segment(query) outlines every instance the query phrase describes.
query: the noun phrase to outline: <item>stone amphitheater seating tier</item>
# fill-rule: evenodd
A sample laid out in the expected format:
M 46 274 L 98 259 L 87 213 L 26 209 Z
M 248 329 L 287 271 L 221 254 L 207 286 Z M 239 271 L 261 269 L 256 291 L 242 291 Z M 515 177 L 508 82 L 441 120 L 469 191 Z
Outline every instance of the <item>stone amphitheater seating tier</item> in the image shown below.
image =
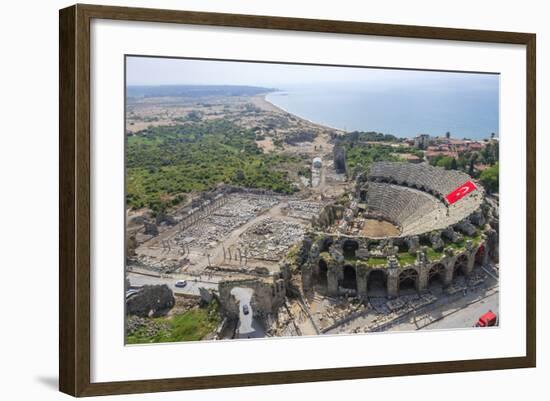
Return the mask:
M 410 187 L 415 187 L 444 197 L 458 187 L 471 179 L 468 175 L 462 172 L 453 170 L 446 170 L 439 167 L 435 167 L 425 164 L 416 164 L 396 162 L 377 162 L 372 164 L 369 173 L 369 180 L 372 181 L 380 180 L 386 182 L 391 182 Z
M 447 212 L 447 206 L 437 198 L 425 192 L 405 186 L 374 182 L 368 182 L 366 201 L 368 211 L 384 217 L 401 228 L 401 236 L 417 235 L 434 230 L 443 229 L 462 220 L 478 209 L 484 195 L 479 191 L 475 191 L 469 194 L 454 204 L 449 206 Z

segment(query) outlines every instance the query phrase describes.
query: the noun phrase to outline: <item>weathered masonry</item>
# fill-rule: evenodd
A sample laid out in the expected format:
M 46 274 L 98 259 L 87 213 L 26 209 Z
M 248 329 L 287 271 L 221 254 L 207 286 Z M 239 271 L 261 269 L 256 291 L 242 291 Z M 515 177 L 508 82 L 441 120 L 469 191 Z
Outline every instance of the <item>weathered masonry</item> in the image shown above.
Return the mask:
M 277 275 L 262 277 L 255 277 L 225 280 L 220 282 L 218 287 L 220 303 L 224 314 L 229 317 L 235 319 L 239 317 L 239 308 L 242 307 L 231 291 L 235 288 L 243 288 L 251 290 L 251 294 L 250 305 L 255 317 L 264 317 L 270 314 L 275 314 L 277 311 L 285 302 L 286 290 L 285 280 Z
M 461 275 L 468 276 L 476 264 L 485 266 L 490 260 L 498 262 L 498 212 L 485 198 L 485 193 L 481 187 L 451 205 L 445 199 L 446 195 L 472 178 L 462 172 L 442 169 L 423 164 L 419 165 L 391 162 L 378 162 L 372 164 L 368 173 L 361 174 L 356 178 L 355 192 L 349 196 L 349 201 L 326 205 L 316 218 L 312 220 L 314 230 L 304 242 L 307 255 L 301 267 L 303 289 L 323 288 L 328 295 L 341 295 L 365 297 L 370 295 L 395 297 L 406 288 L 424 291 L 437 282 L 444 286 L 450 285 L 455 277 Z M 363 230 L 369 220 L 390 222 L 396 229 L 397 235 L 376 237 Z
M 476 264 L 485 266 L 490 258 L 497 259 L 498 237 L 495 230 L 490 230 L 485 234 L 481 234 L 474 239 L 466 239 L 463 247 L 448 246 L 437 252 L 427 246 L 414 247 L 419 238 L 407 238 L 400 242 L 391 240 L 373 241 L 366 238 L 354 238 L 341 236 L 323 235 L 316 239 L 310 248 L 307 261 L 302 267 L 302 284 L 305 291 L 311 290 L 315 286 L 325 287 L 328 295 L 335 296 L 342 295 L 364 297 L 371 295 L 397 297 L 402 289 L 413 288 L 418 291 L 425 291 L 436 283 L 445 286 L 451 285 L 453 279 L 461 275 L 468 276 Z M 411 251 L 400 252 L 397 242 L 403 247 L 412 244 Z

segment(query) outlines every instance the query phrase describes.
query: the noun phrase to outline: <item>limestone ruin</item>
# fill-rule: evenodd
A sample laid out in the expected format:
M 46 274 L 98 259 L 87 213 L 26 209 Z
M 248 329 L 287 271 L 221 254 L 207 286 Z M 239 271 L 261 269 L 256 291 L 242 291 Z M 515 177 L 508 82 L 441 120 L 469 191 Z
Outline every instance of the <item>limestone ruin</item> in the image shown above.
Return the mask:
M 444 297 L 459 297 L 470 289 L 479 287 L 490 278 L 484 267 L 498 265 L 498 204 L 493 198 L 490 202 L 481 187 L 453 205 L 446 204 L 445 194 L 470 179 L 468 175 L 420 164 L 377 162 L 367 172 L 346 183 L 347 192 L 327 196 L 321 186 L 299 196 L 275 194 L 263 191 L 222 186 L 193 200 L 176 212 L 132 219 L 127 232 L 127 271 L 154 274 L 167 281 L 185 278 L 204 302 L 219 301 L 222 321 L 216 338 L 230 338 L 238 333 L 246 304 L 253 322 L 263 329 L 254 331 L 257 336 L 308 335 L 337 332 L 363 332 L 384 330 L 401 317 L 411 313 L 429 309 Z M 345 154 L 335 148 L 333 162 L 323 164 L 326 179 L 338 181 L 346 171 Z M 139 316 L 160 313 L 150 306 L 135 306 L 131 309 Z M 243 299 L 236 297 L 238 293 L 250 294 Z

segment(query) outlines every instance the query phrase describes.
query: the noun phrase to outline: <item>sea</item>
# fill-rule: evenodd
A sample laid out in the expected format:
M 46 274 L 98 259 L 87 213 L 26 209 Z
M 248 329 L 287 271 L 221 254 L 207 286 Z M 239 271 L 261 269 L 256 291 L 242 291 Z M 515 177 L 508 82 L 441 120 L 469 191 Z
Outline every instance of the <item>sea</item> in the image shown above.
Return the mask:
M 433 136 L 444 136 L 446 132 L 450 132 L 453 138 L 464 138 L 480 140 L 489 138 L 493 132 L 498 138 L 499 126 L 499 76 L 495 74 L 457 74 L 443 78 L 439 75 L 433 79 L 424 77 L 418 80 L 340 82 L 279 85 L 277 91 L 267 94 L 266 100 L 290 113 L 319 124 L 346 131 L 374 131 L 406 138 L 414 137 L 419 134 L 427 134 Z

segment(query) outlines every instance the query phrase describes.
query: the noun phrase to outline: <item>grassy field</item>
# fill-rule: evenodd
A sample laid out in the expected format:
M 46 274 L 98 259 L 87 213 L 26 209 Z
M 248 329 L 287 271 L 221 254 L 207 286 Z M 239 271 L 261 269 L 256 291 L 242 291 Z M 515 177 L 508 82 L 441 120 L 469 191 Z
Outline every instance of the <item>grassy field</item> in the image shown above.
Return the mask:
M 127 344 L 159 343 L 168 342 L 195 341 L 201 340 L 207 335 L 213 332 L 219 324 L 219 315 L 217 311 L 217 305 L 213 303 L 207 308 L 198 308 L 192 309 L 182 314 L 152 319 L 159 326 L 163 328 L 152 336 L 147 334 L 147 328 L 142 328 L 127 336 L 126 340 Z
M 410 265 L 415 263 L 416 261 L 416 255 L 412 255 L 407 252 L 401 252 L 397 254 L 401 266 L 403 266 Z
M 430 247 L 430 248 L 427 249 L 427 255 L 429 260 L 433 262 L 434 261 L 440 260 L 443 256 L 444 255 L 443 251 L 437 251 Z
M 387 262 L 387 258 L 383 257 L 369 257 L 367 261 L 367 264 L 370 266 L 385 266 Z

